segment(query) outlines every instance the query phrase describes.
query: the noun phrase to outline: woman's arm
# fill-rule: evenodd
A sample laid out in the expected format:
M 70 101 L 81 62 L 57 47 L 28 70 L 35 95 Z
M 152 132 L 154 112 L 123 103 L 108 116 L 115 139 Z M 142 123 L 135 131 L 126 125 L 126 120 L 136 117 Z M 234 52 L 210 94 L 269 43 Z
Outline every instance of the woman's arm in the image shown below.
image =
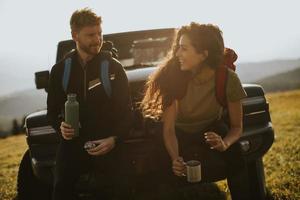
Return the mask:
M 175 129 L 176 109 L 176 103 L 175 101 L 164 111 L 163 116 L 163 133 L 164 143 L 170 156 L 172 160 L 172 161 L 178 158 L 179 156 L 178 145 L 178 141 L 175 133 Z
M 211 132 L 205 133 L 206 142 L 210 144 L 212 149 L 217 149 L 215 150 L 223 151 L 227 150 L 230 146 L 240 138 L 242 131 L 243 126 L 242 123 L 242 105 L 240 100 L 233 102 L 228 102 L 228 108 L 230 120 L 230 129 L 228 133 L 223 139 L 217 134 L 213 132 Z
M 186 171 L 185 164 L 182 157 L 179 156 L 178 140 L 177 139 L 175 131 L 175 121 L 177 112 L 176 109 L 176 101 L 175 101 L 164 111 L 163 118 L 163 133 L 164 143 L 171 159 L 172 161 L 172 168 L 175 175 L 180 176 L 184 176 Z
M 226 149 L 239 139 L 242 133 L 243 125 L 242 119 L 243 113 L 242 107 L 241 100 L 237 100 L 239 101 L 232 102 L 228 102 L 228 108 L 230 120 L 230 129 L 228 133 L 224 138 L 223 140 L 227 147 Z

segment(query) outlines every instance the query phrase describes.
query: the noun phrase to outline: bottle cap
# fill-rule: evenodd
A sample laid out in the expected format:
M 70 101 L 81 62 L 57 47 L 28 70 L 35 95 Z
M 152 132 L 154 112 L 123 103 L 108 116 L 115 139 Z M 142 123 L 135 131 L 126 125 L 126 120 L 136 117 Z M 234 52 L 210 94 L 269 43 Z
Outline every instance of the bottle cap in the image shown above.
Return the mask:
M 68 100 L 73 101 L 71 100 L 75 101 L 77 96 L 76 94 L 72 93 L 67 95 Z

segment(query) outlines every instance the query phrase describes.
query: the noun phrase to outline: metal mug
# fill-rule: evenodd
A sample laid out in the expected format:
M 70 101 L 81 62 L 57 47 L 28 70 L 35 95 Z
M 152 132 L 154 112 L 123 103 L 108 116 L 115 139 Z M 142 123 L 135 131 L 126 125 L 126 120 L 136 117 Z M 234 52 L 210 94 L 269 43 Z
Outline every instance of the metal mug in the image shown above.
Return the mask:
M 191 160 L 187 162 L 186 161 L 187 175 L 187 181 L 191 183 L 193 183 L 200 182 L 201 180 L 201 165 L 200 161 L 195 160 Z

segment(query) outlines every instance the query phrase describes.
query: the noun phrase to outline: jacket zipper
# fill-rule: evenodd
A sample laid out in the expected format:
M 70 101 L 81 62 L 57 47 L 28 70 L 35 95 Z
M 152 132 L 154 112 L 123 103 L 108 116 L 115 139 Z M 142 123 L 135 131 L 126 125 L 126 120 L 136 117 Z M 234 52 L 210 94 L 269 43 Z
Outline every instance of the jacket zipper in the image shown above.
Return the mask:
M 87 94 L 86 87 L 87 89 L 86 84 L 86 76 L 87 72 L 86 74 L 87 68 L 85 65 L 84 70 L 84 98 L 86 102 L 87 98 L 87 96 L 86 92 Z

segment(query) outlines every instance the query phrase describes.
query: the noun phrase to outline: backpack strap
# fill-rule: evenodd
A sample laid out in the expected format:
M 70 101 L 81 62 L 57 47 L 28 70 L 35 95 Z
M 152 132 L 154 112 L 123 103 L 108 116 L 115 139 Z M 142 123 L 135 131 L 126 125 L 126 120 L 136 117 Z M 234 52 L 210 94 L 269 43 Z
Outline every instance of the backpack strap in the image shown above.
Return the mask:
M 70 77 L 71 65 L 72 61 L 70 57 L 66 59 L 65 58 L 64 67 L 63 79 L 62 81 L 63 89 L 66 93 L 68 85 Z
M 111 98 L 112 92 L 111 84 L 109 74 L 109 61 L 105 59 L 100 64 L 100 76 L 99 76 L 101 79 L 102 80 L 104 89 L 108 97 Z M 69 56 L 69 58 L 65 59 L 64 66 L 63 80 L 62 81 L 63 89 L 66 93 L 67 90 L 68 84 L 69 83 L 71 68 L 72 60 Z
M 111 98 L 112 92 L 111 84 L 109 74 L 109 61 L 105 59 L 106 60 L 103 60 L 100 64 L 100 75 L 103 85 L 105 91 L 108 97 Z
M 226 87 L 227 83 L 228 71 L 227 67 L 223 66 L 221 66 L 217 68 L 216 73 L 215 86 L 216 98 L 220 105 L 225 108 L 227 107 Z
M 234 64 L 238 57 L 234 50 L 229 48 L 225 48 L 224 51 L 224 59 L 222 64 L 217 68 L 216 73 L 215 84 L 216 98 L 220 105 L 224 108 L 228 107 L 227 106 L 227 98 L 226 94 L 227 84 L 228 74 L 228 70 L 232 70 L 235 71 L 236 67 Z

